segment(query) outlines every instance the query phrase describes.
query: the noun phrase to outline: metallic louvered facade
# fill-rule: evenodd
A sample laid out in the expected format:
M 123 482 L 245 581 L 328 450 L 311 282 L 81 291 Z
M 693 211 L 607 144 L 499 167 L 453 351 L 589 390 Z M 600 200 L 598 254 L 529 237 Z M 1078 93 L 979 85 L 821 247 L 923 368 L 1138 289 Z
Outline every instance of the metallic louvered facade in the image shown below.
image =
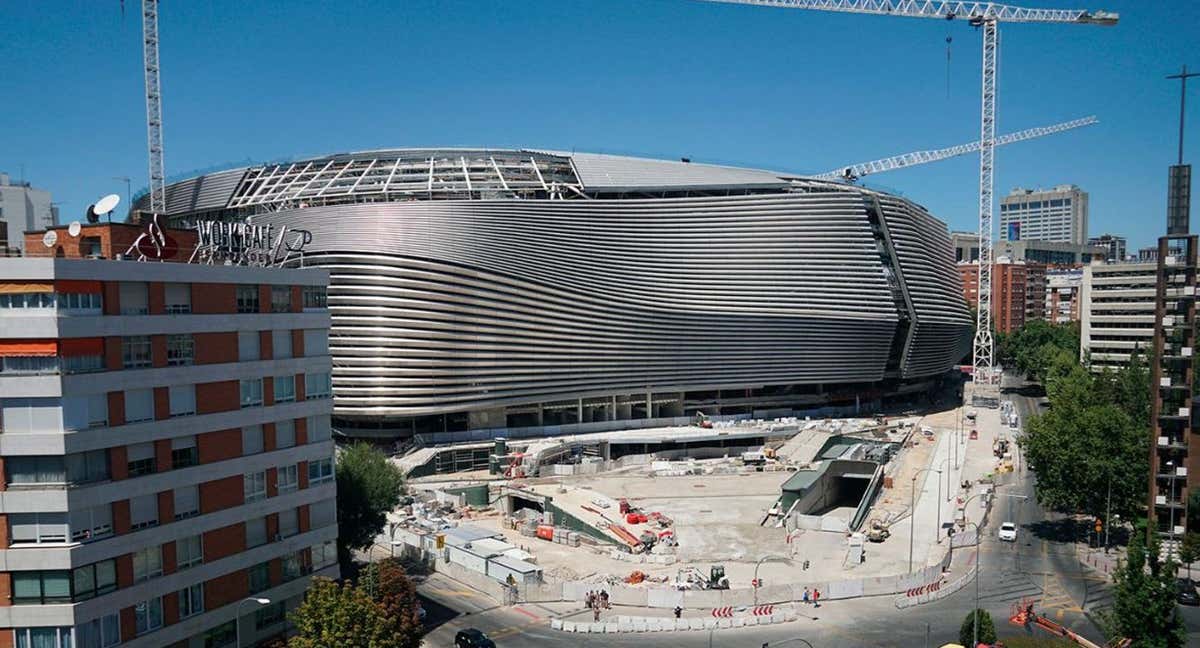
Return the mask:
M 912 202 L 866 189 L 757 170 L 586 154 L 448 149 L 380 151 L 269 165 L 224 173 L 242 178 L 229 189 L 219 217 L 245 218 L 313 232 L 303 263 L 329 269 L 336 416 L 343 421 L 417 430 L 538 426 L 744 411 L 883 394 L 943 376 L 969 349 L 970 323 L 945 225 Z M 175 224 L 185 225 L 201 211 L 169 210 Z M 187 183 L 168 187 L 169 205 L 184 201 L 171 193 Z M 207 195 L 203 214 L 212 215 L 213 196 Z

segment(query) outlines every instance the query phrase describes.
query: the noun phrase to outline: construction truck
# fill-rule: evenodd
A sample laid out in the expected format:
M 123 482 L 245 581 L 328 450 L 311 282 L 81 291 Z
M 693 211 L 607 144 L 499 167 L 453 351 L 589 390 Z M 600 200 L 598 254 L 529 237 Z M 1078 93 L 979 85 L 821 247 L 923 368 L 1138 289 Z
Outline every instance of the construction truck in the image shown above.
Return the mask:
M 871 520 L 870 527 L 866 534 L 867 541 L 878 543 L 882 542 L 890 536 L 890 530 L 888 525 L 878 520 Z
M 723 566 L 712 566 L 707 577 L 695 567 L 689 567 L 678 570 L 676 578 L 673 584 L 674 588 L 679 590 L 698 589 L 729 589 L 730 585 Z
M 702 411 L 697 411 L 694 420 L 694 425 L 703 428 L 713 428 L 713 423 L 710 417 Z

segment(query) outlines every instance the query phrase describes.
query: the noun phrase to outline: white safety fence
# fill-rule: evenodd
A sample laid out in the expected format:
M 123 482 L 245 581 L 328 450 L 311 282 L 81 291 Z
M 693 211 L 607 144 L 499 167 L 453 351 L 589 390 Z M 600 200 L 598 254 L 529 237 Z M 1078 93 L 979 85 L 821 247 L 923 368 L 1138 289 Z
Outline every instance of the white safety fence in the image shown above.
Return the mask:
M 555 619 L 551 619 L 551 628 L 565 632 L 598 634 L 679 631 L 705 631 L 717 629 L 727 629 L 758 625 L 767 625 L 795 621 L 798 617 L 796 610 L 780 610 L 769 615 L 755 616 L 739 616 L 728 618 L 693 618 L 681 619 L 658 617 L 638 617 L 621 615 L 609 620 L 598 622 L 583 621 L 577 622 Z

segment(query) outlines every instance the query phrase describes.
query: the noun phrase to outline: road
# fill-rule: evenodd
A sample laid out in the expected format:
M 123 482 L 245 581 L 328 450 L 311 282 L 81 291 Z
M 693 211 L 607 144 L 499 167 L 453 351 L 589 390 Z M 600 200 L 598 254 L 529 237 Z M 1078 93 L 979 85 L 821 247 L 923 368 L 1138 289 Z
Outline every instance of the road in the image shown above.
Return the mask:
M 428 635 L 427 646 L 452 646 L 453 633 L 464 627 L 477 627 L 495 638 L 498 646 L 514 645 L 534 647 L 571 645 L 580 648 L 595 646 L 688 647 L 801 646 L 787 639 L 803 638 L 815 646 L 937 646 L 958 641 L 958 626 L 975 605 L 975 588 L 970 584 L 942 601 L 897 611 L 892 596 L 827 602 L 819 609 L 806 608 L 804 617 L 795 623 L 713 632 L 650 633 L 621 635 L 585 635 L 561 633 L 548 629 L 548 619 L 571 611 L 561 604 L 486 607 L 477 601 L 441 598 L 442 604 L 471 612 L 455 619 Z M 1076 556 L 1084 546 L 1077 542 L 1075 523 L 1068 516 L 1043 510 L 1034 498 L 1035 476 L 1027 470 L 1018 452 L 1015 457 L 1018 470 L 1000 478 L 981 548 L 980 607 L 990 612 L 1002 637 L 1022 634 L 1026 631 L 1007 622 L 1015 604 L 1031 600 L 1038 612 L 1089 638 L 1103 643 L 1103 635 L 1098 627 L 1098 613 L 1111 604 L 1111 587 L 1104 574 L 1082 565 Z M 1012 400 L 1023 423 L 1041 407 L 1039 397 L 1023 382 L 1006 379 L 1004 398 Z M 1200 608 L 1182 610 L 1193 642 L 1200 646 Z M 1019 524 L 1017 543 L 1000 542 L 995 531 L 1003 520 Z M 583 612 L 567 617 L 582 620 Z

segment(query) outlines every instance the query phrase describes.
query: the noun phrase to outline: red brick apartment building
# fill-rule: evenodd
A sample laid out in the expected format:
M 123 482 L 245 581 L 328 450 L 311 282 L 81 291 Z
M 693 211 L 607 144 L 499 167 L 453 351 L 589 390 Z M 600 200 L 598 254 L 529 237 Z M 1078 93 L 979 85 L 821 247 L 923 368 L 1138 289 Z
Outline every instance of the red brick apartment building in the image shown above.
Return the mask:
M 335 490 L 330 420 L 332 408 L 325 271 L 62 258 L 38 234 L 30 252 L 43 247 L 51 258 L 0 258 L 0 648 L 214 647 L 251 646 L 286 632 L 286 612 L 300 601 L 312 575 L 337 576 Z M 124 251 L 125 226 L 85 234 L 98 245 L 82 251 L 85 236 L 69 237 L 61 256 L 113 257 Z
M 1003 333 L 1009 333 L 1019 328 L 1029 319 L 1044 317 L 1044 300 L 1045 270 L 1042 266 L 1019 263 L 994 263 L 992 271 L 992 284 L 993 320 L 995 331 Z M 963 295 L 969 305 L 978 303 L 979 268 L 977 263 L 960 263 L 958 267 L 963 287 Z M 1038 303 L 1031 306 L 1030 283 L 1032 279 L 1034 292 L 1041 285 L 1042 292 L 1037 294 Z

